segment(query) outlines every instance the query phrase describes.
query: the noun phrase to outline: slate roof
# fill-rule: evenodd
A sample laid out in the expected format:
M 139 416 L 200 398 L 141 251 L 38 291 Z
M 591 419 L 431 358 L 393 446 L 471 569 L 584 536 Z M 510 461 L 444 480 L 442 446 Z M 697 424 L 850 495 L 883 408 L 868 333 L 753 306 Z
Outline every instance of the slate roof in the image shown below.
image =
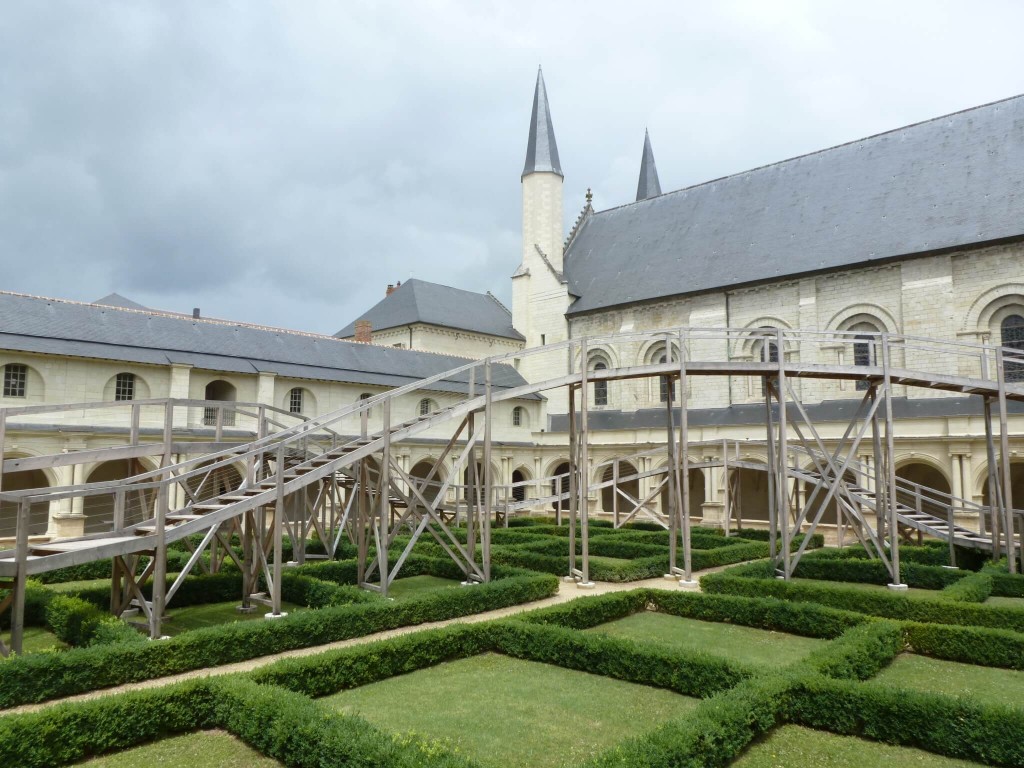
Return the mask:
M 209 319 L 200 319 L 148 310 L 137 310 L 0 292 L 0 349 L 16 351 L 162 365 L 180 363 L 210 370 L 248 374 L 270 371 L 282 376 L 397 387 L 467 364 L 465 358 L 344 341 L 334 337 Z M 511 366 L 501 365 L 494 367 L 494 386 L 506 388 L 526 383 Z M 466 391 L 466 374 L 431 386 L 438 391 Z
M 511 312 L 489 293 L 482 294 L 411 278 L 357 319 L 371 321 L 373 331 L 420 323 L 523 341 L 525 337 L 513 328 Z M 334 335 L 339 338 L 352 338 L 355 334 L 355 320 Z
M 526 157 L 522 176 L 537 172 L 551 172 L 562 176 L 559 158 L 542 71 L 539 67 L 532 109 Z
M 567 311 L 571 315 L 655 298 L 694 293 L 1023 236 L 1024 230 L 1024 96 L 1017 96 L 588 216 L 566 251 L 563 265 L 571 294 L 578 297 Z

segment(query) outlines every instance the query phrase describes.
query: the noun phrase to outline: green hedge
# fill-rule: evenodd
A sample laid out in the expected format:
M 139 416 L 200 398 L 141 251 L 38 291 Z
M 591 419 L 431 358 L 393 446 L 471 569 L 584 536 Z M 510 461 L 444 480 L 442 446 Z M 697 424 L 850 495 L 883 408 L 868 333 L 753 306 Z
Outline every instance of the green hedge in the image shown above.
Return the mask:
M 754 739 L 771 729 L 776 724 L 779 705 L 785 700 L 789 683 L 786 678 L 776 675 L 764 675 L 742 682 L 730 690 L 719 693 L 703 701 L 683 718 L 672 720 L 646 735 L 628 740 L 585 764 L 586 768 L 680 768 L 714 768 L 727 765 Z
M 104 646 L 75 649 L 59 654 L 30 654 L 10 659 L 0 665 L 0 709 L 178 673 L 341 640 L 410 625 L 453 618 L 545 598 L 557 592 L 557 578 L 536 574 L 509 578 L 464 589 L 442 590 L 416 598 L 339 606 L 300 612 L 273 621 L 234 623 L 187 632 L 172 639 L 127 646 Z
M 701 580 L 702 589 L 707 593 L 744 595 L 750 597 L 768 596 L 799 602 L 814 602 L 831 607 L 895 619 L 929 623 L 983 626 L 1012 629 L 1024 633 L 1024 609 L 995 607 L 966 602 L 957 602 L 936 597 L 932 599 L 906 596 L 894 591 L 870 591 L 836 584 L 803 582 L 798 583 L 756 576 L 771 568 L 770 564 L 759 563 L 729 571 L 704 576 Z
M 1010 630 L 909 622 L 904 624 L 904 630 L 909 647 L 917 653 L 943 659 L 977 665 L 1024 670 L 1024 635 Z
M 828 677 L 865 680 L 873 676 L 890 663 L 904 649 L 904 635 L 900 623 L 881 620 L 868 622 L 851 628 L 824 647 L 815 651 L 806 658 L 802 667 L 813 670 Z
M 992 594 L 993 582 L 992 577 L 984 573 L 972 573 L 952 583 L 939 592 L 938 598 L 955 602 L 982 603 Z
M 895 688 L 873 683 L 861 683 L 817 677 L 808 677 L 793 686 L 783 711 L 788 721 L 836 733 L 865 737 L 887 743 L 919 748 L 950 757 L 1006 766 L 1024 766 L 1024 711 L 1015 708 L 981 704 L 968 699 Z

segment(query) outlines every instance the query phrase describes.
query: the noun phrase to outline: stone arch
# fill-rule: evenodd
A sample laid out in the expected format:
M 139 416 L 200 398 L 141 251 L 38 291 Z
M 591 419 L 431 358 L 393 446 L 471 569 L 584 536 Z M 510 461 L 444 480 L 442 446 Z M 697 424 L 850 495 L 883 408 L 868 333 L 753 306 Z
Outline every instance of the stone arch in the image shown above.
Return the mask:
M 302 416 L 313 417 L 317 415 L 317 400 L 312 391 L 307 388 L 300 385 L 297 385 L 290 388 L 285 392 L 280 406 L 282 409 L 298 416 Z
M 760 360 L 760 355 L 764 340 L 764 331 L 780 329 L 784 331 L 791 330 L 791 325 L 777 317 L 763 316 L 749 323 L 744 326 L 744 333 L 737 338 L 733 343 L 732 357 L 738 359 L 745 359 Z M 786 339 L 785 353 L 790 354 L 793 350 L 791 340 Z
M 570 470 L 570 464 L 568 459 L 557 459 L 550 463 L 545 476 L 551 478 L 550 485 L 550 489 L 551 495 L 556 496 L 560 494 L 567 494 L 570 489 L 570 482 L 567 474 Z M 552 510 L 560 507 L 564 509 L 568 508 L 568 500 L 562 500 L 561 505 L 557 499 L 551 503 Z M 564 475 L 559 481 L 558 477 L 559 475 Z
M 24 359 L 12 359 L 0 365 L 0 373 L 3 377 L 4 390 L 0 390 L 0 396 L 14 406 L 31 402 L 42 402 L 45 398 L 45 379 L 38 369 Z M 18 379 L 22 380 L 24 395 L 4 395 L 8 382 L 8 375 L 10 371 L 11 385 L 16 385 Z M 14 365 L 24 369 L 20 372 L 15 370 Z
M 232 402 L 237 401 L 237 389 L 232 383 L 224 379 L 214 379 L 206 384 L 204 390 L 204 399 L 209 401 Z M 217 425 L 217 407 L 205 407 L 203 421 L 205 425 Z M 235 412 L 231 410 L 223 410 L 223 424 L 229 426 L 235 425 Z
M 512 471 L 511 480 L 511 484 L 523 483 L 527 483 L 532 480 L 532 472 L 525 465 L 521 465 Z M 518 502 L 525 501 L 528 495 L 529 485 L 514 486 L 511 491 L 511 498 Z
M 993 321 L 999 313 L 1013 307 L 1024 308 L 1024 283 L 1008 283 L 985 291 L 973 301 L 966 314 L 961 330 L 968 333 L 986 334 L 991 333 Z
M 462 476 L 463 485 L 462 492 L 462 499 L 467 501 L 474 500 L 478 503 L 482 503 L 483 497 L 475 493 L 475 489 L 471 487 L 471 467 L 467 461 L 467 466 L 463 469 Z M 494 485 L 499 485 L 502 481 L 500 473 L 497 467 L 492 462 L 491 467 L 491 475 Z M 478 460 L 476 464 L 478 474 L 477 478 L 482 492 L 483 488 L 483 481 L 484 461 Z
M 85 516 L 84 530 L 86 534 L 112 530 L 113 525 L 114 505 L 114 493 L 104 493 L 84 498 L 82 511 Z M 123 480 L 150 470 L 140 458 L 105 461 L 97 464 L 89 468 L 85 475 L 86 483 L 99 483 Z M 155 510 L 156 490 L 151 488 L 146 490 L 130 491 L 125 494 L 124 511 L 124 525 L 131 525 L 152 517 Z
M 768 475 L 767 471 L 745 467 L 739 467 L 731 470 L 738 473 L 739 486 L 738 503 L 740 515 L 744 521 L 768 522 L 769 518 Z M 763 464 L 764 460 L 754 459 L 744 459 L 749 462 Z
M 120 376 L 128 375 L 132 377 L 133 389 L 131 397 L 121 397 L 121 401 L 130 400 L 145 400 L 151 397 L 149 384 L 143 376 L 136 372 L 124 370 L 119 371 L 109 378 L 104 387 L 102 399 L 105 401 L 113 401 L 118 400 L 118 395 L 121 394 L 118 384 Z
M 1011 460 L 1011 498 L 1015 509 L 1024 509 L 1024 459 L 1019 460 Z M 980 479 L 980 494 L 983 505 L 987 506 L 991 504 L 989 496 L 987 467 L 984 467 Z M 1001 473 L 1001 467 L 997 470 Z
M 692 467 L 688 469 L 689 491 L 689 517 L 694 518 L 703 518 L 703 504 L 706 500 L 706 486 L 704 473 L 701 469 Z M 660 510 L 663 515 L 668 515 L 670 510 L 670 488 L 667 483 L 660 493 Z M 669 468 L 665 466 L 661 475 L 656 476 L 656 481 L 660 482 L 665 476 L 664 472 Z
M 3 491 L 10 492 L 49 488 L 56 484 L 52 470 L 42 469 L 7 472 L 3 473 Z M 29 521 L 29 534 L 35 536 L 45 534 L 49 526 L 49 502 L 43 501 L 30 504 Z M 19 503 L 12 501 L 0 501 L 0 538 L 15 537 Z M 5 460 L 25 457 L 29 454 L 23 452 L 15 455 L 5 454 Z
M 897 478 L 923 486 L 922 496 L 933 497 L 936 501 L 930 504 L 926 498 L 923 502 L 922 511 L 946 518 L 945 504 L 949 501 L 941 495 L 951 493 L 951 485 L 944 467 L 933 458 L 921 455 L 898 461 L 895 470 Z M 910 494 L 898 493 L 896 499 L 913 508 L 916 504 L 916 498 Z M 930 489 L 936 493 L 929 493 Z
M 429 485 L 425 484 L 426 479 L 437 464 L 437 460 L 432 457 L 422 457 L 412 467 L 409 472 L 410 479 L 418 481 L 417 486 L 428 501 L 433 501 L 437 498 L 447 474 L 446 468 L 442 463 L 434 474 Z
M 618 463 L 620 480 L 618 487 L 625 493 L 640 501 L 639 478 L 621 480 L 639 473 L 633 462 L 621 458 Z M 616 488 L 612 486 L 601 488 L 601 506 L 604 512 L 611 512 L 615 507 Z M 609 463 L 604 469 L 601 476 L 601 482 L 611 482 L 614 478 L 614 463 Z M 618 506 L 620 510 L 624 507 L 632 508 L 633 504 L 619 494 L 618 501 Z
M 871 303 L 856 303 L 848 306 L 838 311 L 831 317 L 826 326 L 826 330 L 837 331 L 847 331 L 854 325 L 861 322 L 869 322 L 876 326 L 881 332 L 896 333 L 899 326 L 894 316 L 886 309 L 879 305 Z
M 246 472 L 231 463 L 223 466 L 219 466 L 211 472 L 193 475 L 185 479 L 184 484 L 189 491 L 188 500 L 195 498 L 199 501 L 204 501 L 238 489 L 243 485 Z M 201 469 L 208 466 L 211 462 L 205 462 L 196 466 L 195 469 Z
M 416 417 L 422 417 L 427 416 L 440 410 L 437 402 L 434 399 L 427 397 L 419 399 L 416 410 Z

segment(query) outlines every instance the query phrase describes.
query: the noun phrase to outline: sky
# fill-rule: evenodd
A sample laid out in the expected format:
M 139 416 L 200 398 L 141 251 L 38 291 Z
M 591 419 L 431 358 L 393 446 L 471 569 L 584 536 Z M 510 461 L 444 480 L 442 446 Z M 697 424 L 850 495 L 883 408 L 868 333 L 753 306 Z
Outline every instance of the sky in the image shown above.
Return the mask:
M 90 302 L 115 291 L 149 307 L 316 332 L 334 333 L 382 298 L 387 284 L 413 277 L 495 294 L 508 304 L 521 250 L 520 182 L 537 67 L 542 64 L 563 172 L 566 232 L 592 189 L 598 211 L 634 200 L 645 127 L 649 130 L 662 186 L 666 192 L 1024 92 L 1024 60 L 1020 45 L 1024 3 L 982 1 L 633 2 L 437 1 L 300 2 L 4 0 L 0 14 L 0 289 Z

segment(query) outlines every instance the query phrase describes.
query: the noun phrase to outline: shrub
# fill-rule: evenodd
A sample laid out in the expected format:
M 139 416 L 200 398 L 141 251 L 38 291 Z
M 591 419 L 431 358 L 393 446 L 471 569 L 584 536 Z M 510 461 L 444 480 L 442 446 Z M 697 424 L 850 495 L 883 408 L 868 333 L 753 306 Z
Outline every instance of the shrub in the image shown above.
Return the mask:
M 870 678 L 891 662 L 904 646 L 904 638 L 901 625 L 890 621 L 871 621 L 851 628 L 823 648 L 812 653 L 805 661 L 804 666 L 829 677 L 865 680 Z
M 89 644 L 96 632 L 99 625 L 105 618 L 105 614 L 94 605 L 77 597 L 68 595 L 55 595 L 46 608 L 46 624 L 61 641 L 72 646 L 84 646 Z
M 986 666 L 1024 670 L 1024 635 L 1010 630 L 910 622 L 903 625 L 909 646 L 918 653 L 942 659 Z
M 993 584 L 992 577 L 984 573 L 971 573 L 971 574 L 952 583 L 940 591 L 938 595 L 940 599 L 956 602 L 982 603 L 991 595 Z
M 431 621 L 439 621 L 545 598 L 557 592 L 558 580 L 543 574 L 512 577 L 464 589 L 442 590 L 402 601 L 382 601 L 338 606 L 296 613 L 275 621 L 235 623 L 188 632 L 169 640 L 127 645 L 107 645 L 75 649 L 59 654 L 29 654 L 11 659 L 0 665 L 0 708 L 76 694 L 96 689 L 209 667 Z
M 968 699 L 894 688 L 872 683 L 858 683 L 809 675 L 795 684 L 782 711 L 790 721 L 835 733 L 862 736 L 888 743 L 920 748 L 950 757 L 1000 765 L 1024 765 L 1024 711 L 1014 708 L 980 704 Z

